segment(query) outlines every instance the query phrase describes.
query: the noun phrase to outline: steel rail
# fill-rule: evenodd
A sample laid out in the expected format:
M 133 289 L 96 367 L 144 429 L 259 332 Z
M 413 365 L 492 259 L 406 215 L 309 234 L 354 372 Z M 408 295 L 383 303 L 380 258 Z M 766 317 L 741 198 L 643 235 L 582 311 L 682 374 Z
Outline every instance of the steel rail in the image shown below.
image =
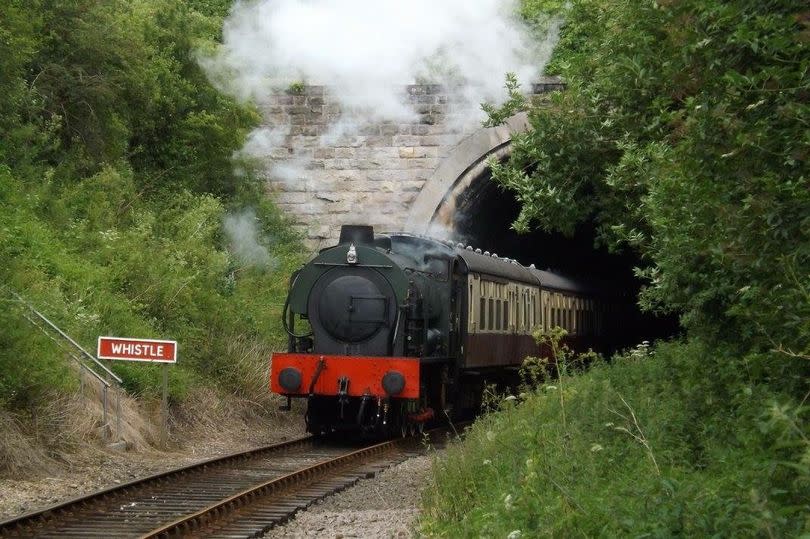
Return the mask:
M 359 449 L 337 444 L 318 443 L 315 437 L 306 437 L 206 460 L 105 489 L 0 523 L 0 537 L 173 537 L 177 536 L 216 537 L 255 536 L 287 520 L 298 511 L 375 473 L 422 452 L 421 438 L 412 437 L 383 442 Z M 445 427 L 426 432 L 432 443 L 441 442 L 440 434 L 452 432 Z
M 179 536 L 197 531 L 202 527 L 223 519 L 238 509 L 264 498 L 283 493 L 287 489 L 307 485 L 319 479 L 326 479 L 330 472 L 343 470 L 353 464 L 364 463 L 371 457 L 375 457 L 404 448 L 405 444 L 413 446 L 417 443 L 412 437 L 384 442 L 337 457 L 329 459 L 245 490 L 192 514 L 183 517 L 141 536 L 140 539 L 155 539 Z M 288 513 L 295 513 L 297 508 Z
M 214 466 L 223 466 L 233 462 L 255 458 L 315 443 L 315 437 L 307 436 L 245 451 L 237 452 L 157 473 L 152 475 L 83 495 L 78 496 L 42 509 L 35 510 L 13 518 L 0 522 L 0 537 L 29 526 L 34 526 L 54 518 L 58 518 L 60 514 L 71 512 L 96 501 L 108 499 L 114 495 L 123 494 L 129 491 L 146 487 L 151 484 L 157 484 Z

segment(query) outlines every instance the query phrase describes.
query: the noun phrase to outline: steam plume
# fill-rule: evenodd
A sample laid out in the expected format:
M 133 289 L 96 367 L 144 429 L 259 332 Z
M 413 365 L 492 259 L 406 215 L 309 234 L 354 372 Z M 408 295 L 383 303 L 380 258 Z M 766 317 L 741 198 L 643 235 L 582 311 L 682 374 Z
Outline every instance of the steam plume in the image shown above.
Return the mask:
M 483 100 L 496 100 L 503 96 L 503 81 L 505 72 L 515 72 L 521 82 L 528 83 L 541 72 L 550 53 L 550 47 L 533 39 L 527 27 L 516 20 L 516 0 L 412 0 L 405 2 L 397 0 L 260 0 L 237 2 L 224 25 L 222 46 L 216 55 L 202 60 L 212 79 L 223 89 L 241 98 L 262 101 L 277 87 L 284 87 L 297 80 L 332 87 L 347 107 L 364 108 L 379 119 L 404 119 L 412 113 L 402 105 L 400 95 L 404 85 L 422 81 L 455 85 L 475 109 Z M 556 31 L 551 30 L 549 41 L 556 40 Z
M 259 242 L 260 234 L 255 213 L 251 210 L 246 210 L 239 213 L 227 215 L 224 220 L 224 230 L 228 238 L 230 250 L 236 258 L 246 265 L 264 268 L 271 266 L 272 259 L 266 247 Z
M 449 88 L 452 108 L 444 120 L 447 135 L 459 141 L 470 128 L 480 126 L 482 101 L 500 102 L 504 96 L 504 74 L 512 71 L 525 86 L 541 74 L 557 40 L 558 22 L 552 21 L 542 40 L 515 16 L 518 0 L 407 0 L 237 0 L 223 27 L 223 42 L 214 55 L 199 58 L 213 85 L 243 100 L 252 100 L 260 105 L 271 102 L 270 98 L 295 83 L 327 86 L 330 99 L 338 102 L 340 112 L 319 136 L 318 143 L 323 147 L 345 144 L 366 126 L 380 122 L 409 123 L 419 120 L 404 94 L 406 84 L 437 83 Z M 310 167 L 311 153 L 293 151 L 289 124 L 253 132 L 242 151 L 235 153 L 235 167 L 241 158 L 262 160 L 268 180 L 291 187 L 290 196 L 318 192 L 322 175 Z M 373 223 L 381 215 L 398 215 L 403 209 L 397 189 L 390 188 L 390 201 L 354 208 L 354 220 Z M 453 235 L 449 229 L 432 231 L 447 238 Z M 312 209 L 301 203 L 299 211 L 306 212 Z

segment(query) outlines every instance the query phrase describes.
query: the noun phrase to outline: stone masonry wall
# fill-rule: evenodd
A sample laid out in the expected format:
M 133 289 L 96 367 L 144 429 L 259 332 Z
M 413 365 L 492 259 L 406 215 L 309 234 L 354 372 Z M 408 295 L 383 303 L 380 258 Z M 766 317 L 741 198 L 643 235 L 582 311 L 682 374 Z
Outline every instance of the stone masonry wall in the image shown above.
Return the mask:
M 285 212 L 294 218 L 312 250 L 331 244 L 338 238 L 340 225 L 349 223 L 372 224 L 378 232 L 402 230 L 411 204 L 439 164 L 465 136 L 480 128 L 479 121 L 470 121 L 470 108 L 439 85 L 408 85 L 402 93 L 402 102 L 414 115 L 400 122 L 368 120 L 375 111 L 344 108 L 326 86 L 307 86 L 277 93 L 260 107 L 273 146 L 264 153 L 264 172 L 271 195 Z M 548 81 L 534 86 L 534 93 L 548 90 L 559 85 L 558 81 Z

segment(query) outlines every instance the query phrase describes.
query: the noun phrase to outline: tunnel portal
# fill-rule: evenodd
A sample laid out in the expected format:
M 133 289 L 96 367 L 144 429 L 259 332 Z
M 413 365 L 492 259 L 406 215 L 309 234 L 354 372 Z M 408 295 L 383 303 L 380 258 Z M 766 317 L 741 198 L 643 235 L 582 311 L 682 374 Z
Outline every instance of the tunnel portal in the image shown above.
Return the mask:
M 520 212 L 520 206 L 513 194 L 494 182 L 488 170 L 472 183 L 469 188 L 456 197 L 451 227 L 458 241 L 507 257 L 516 259 L 524 265 L 534 264 L 539 268 L 580 278 L 594 278 L 596 273 L 599 280 L 614 281 L 619 280 L 626 284 L 635 283 L 632 269 L 639 261 L 631 254 L 614 255 L 603 248 L 595 247 L 595 228 L 591 223 L 579 226 L 572 237 L 537 230 L 524 234 L 519 234 L 510 227 Z
M 634 268 L 641 264 L 635 253 L 625 251 L 619 254 L 609 253 L 606 247 L 596 247 L 596 227 L 592 222 L 581 224 L 570 238 L 560 233 L 552 233 L 536 230 L 520 235 L 511 226 L 520 213 L 520 205 L 512 193 L 492 180 L 490 170 L 486 169 L 471 181 L 466 189 L 451 195 L 453 199 L 445 201 L 452 212 L 437 212 L 452 221 L 448 223 L 455 241 L 504 257 L 512 258 L 527 266 L 534 263 L 537 268 L 565 275 L 600 288 L 613 297 L 618 296 L 631 307 L 631 313 L 625 324 L 626 330 L 620 340 L 621 346 L 631 346 L 645 340 L 669 337 L 677 332 L 677 316 L 658 316 L 641 312 L 637 305 L 637 298 L 642 283 L 635 277 Z

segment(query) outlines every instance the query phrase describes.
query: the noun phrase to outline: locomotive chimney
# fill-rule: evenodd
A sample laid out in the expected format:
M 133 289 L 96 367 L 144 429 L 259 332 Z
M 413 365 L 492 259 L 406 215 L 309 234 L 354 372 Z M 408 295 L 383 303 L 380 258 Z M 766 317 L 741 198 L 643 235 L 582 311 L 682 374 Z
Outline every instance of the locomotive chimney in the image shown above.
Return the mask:
M 343 225 L 341 228 L 339 242 L 341 244 L 348 243 L 352 243 L 356 245 L 374 245 L 374 231 L 372 226 L 364 225 Z

